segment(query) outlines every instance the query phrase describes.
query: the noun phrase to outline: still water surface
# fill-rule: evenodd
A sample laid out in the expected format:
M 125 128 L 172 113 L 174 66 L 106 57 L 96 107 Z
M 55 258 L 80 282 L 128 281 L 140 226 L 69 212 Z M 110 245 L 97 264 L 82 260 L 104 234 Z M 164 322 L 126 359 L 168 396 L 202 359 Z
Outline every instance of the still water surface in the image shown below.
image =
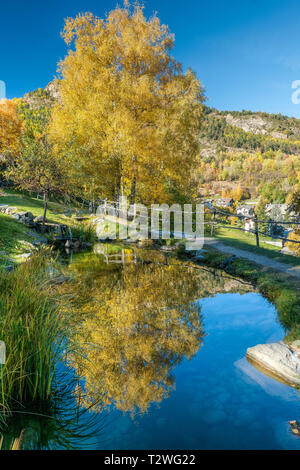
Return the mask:
M 76 306 L 80 326 L 74 336 L 77 353 L 71 355 L 69 363 L 82 378 L 76 394 L 82 410 L 90 408 L 89 414 L 78 414 L 77 432 L 63 425 L 63 417 L 60 425 L 40 439 L 41 429 L 51 425 L 42 422 L 33 431 L 28 424 L 23 445 L 28 448 L 66 448 L 72 443 L 73 448 L 113 449 L 300 449 L 300 439 L 290 432 L 288 421 L 300 418 L 300 392 L 261 373 L 248 363 L 245 357 L 247 348 L 256 344 L 277 341 L 284 337 L 284 331 L 278 320 L 275 308 L 250 286 L 221 272 L 194 266 L 188 262 L 150 251 L 143 251 L 133 258 L 129 252 L 127 264 L 106 264 L 102 255 L 89 254 L 77 256 L 69 268 L 73 281 L 71 288 L 77 293 Z M 80 429 L 85 426 L 91 435 L 80 436 Z

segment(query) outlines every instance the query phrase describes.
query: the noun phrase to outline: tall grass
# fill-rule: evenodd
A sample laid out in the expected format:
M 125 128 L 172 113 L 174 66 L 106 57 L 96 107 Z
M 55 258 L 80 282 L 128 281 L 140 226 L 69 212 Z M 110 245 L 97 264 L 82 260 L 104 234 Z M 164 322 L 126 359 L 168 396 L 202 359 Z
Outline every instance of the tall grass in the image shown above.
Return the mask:
M 47 267 L 48 261 L 45 255 L 41 254 L 35 256 L 30 262 L 26 262 L 16 270 L 7 274 L 0 274 L 0 339 L 6 343 L 6 363 L 0 366 L 0 406 L 4 415 L 9 413 L 10 408 L 34 402 L 41 402 L 50 398 L 55 377 L 55 367 L 61 351 L 64 334 L 64 324 L 63 319 L 59 312 L 55 296 L 48 278 Z
M 79 222 L 71 226 L 71 229 L 73 237 L 78 239 L 82 244 L 82 242 L 91 243 L 95 243 L 97 240 L 96 229 L 94 225 L 92 225 L 89 221 L 88 223 L 84 222 Z

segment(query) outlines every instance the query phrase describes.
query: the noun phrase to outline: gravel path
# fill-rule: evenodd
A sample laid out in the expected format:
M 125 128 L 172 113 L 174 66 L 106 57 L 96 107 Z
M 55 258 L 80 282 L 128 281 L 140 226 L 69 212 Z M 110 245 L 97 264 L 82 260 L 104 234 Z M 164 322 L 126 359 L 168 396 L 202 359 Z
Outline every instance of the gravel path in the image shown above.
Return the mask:
M 274 260 L 266 256 L 257 254 L 226 245 L 216 239 L 217 238 L 206 237 L 204 245 L 211 246 L 221 252 L 230 254 L 238 257 L 247 259 L 259 265 L 273 269 L 278 271 L 283 272 L 295 278 L 300 279 L 300 266 L 294 266 Z M 115 221 L 116 219 L 106 216 L 106 219 Z M 122 219 L 117 219 L 117 221 L 122 224 Z
M 260 265 L 274 269 L 283 272 L 292 276 L 296 278 L 300 279 L 300 266 L 294 266 L 274 260 L 266 256 L 257 254 L 226 245 L 213 238 L 205 238 L 205 245 L 211 246 L 219 251 L 230 254 L 235 255 L 240 258 L 244 258 L 254 262 Z

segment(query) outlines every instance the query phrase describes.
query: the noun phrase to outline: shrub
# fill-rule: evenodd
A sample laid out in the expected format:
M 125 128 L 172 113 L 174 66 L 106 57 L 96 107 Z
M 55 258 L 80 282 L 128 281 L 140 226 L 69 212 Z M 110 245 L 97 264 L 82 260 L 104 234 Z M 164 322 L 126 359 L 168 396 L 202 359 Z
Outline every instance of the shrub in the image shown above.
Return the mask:
M 289 234 L 288 237 L 289 239 L 294 240 L 299 242 L 299 243 L 287 242 L 286 246 L 292 251 L 300 257 L 300 230 L 295 230 L 295 231 Z
M 72 226 L 71 231 L 72 231 L 72 235 L 73 237 L 78 239 L 80 242 L 84 242 L 93 243 L 97 241 L 96 229 L 95 226 L 90 223 L 77 223 L 76 225 Z

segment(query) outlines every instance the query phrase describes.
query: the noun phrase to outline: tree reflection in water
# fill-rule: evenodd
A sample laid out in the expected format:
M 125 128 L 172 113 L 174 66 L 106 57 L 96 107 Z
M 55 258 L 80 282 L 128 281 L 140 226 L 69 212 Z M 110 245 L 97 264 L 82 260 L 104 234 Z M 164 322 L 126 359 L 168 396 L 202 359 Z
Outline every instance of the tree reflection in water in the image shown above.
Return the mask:
M 146 412 L 152 402 L 160 402 L 167 397 L 175 386 L 173 368 L 185 358 L 189 359 L 195 355 L 203 343 L 204 334 L 198 299 L 220 292 L 237 289 L 241 290 L 241 285 L 227 276 L 216 277 L 212 271 L 198 269 L 173 257 L 168 257 L 152 250 L 138 253 L 141 260 L 138 264 L 130 263 L 120 266 L 104 264 L 101 258 L 94 255 L 80 258 L 71 268 L 77 275 L 72 288 L 79 293 L 75 299 L 76 310 L 82 317 L 75 341 L 80 354 L 73 355 L 72 361 L 76 370 L 84 379 L 79 392 L 81 401 L 86 407 L 97 401 L 96 409 L 100 411 L 113 405 L 119 410 L 132 412 Z

